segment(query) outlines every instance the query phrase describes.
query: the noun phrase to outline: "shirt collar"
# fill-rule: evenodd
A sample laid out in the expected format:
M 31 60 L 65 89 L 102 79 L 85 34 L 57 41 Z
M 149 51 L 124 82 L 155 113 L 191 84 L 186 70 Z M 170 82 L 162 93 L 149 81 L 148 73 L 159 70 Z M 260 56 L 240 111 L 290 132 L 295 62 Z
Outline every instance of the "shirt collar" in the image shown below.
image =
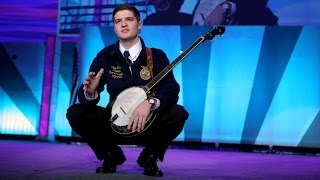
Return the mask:
M 140 40 L 140 39 L 139 37 L 139 41 L 133 46 L 129 49 L 125 49 L 121 44 L 120 42 L 119 44 L 119 48 L 121 53 L 122 53 L 123 55 L 124 51 L 128 50 L 130 55 L 129 58 L 130 60 L 135 61 L 138 57 L 142 49 L 142 44 Z

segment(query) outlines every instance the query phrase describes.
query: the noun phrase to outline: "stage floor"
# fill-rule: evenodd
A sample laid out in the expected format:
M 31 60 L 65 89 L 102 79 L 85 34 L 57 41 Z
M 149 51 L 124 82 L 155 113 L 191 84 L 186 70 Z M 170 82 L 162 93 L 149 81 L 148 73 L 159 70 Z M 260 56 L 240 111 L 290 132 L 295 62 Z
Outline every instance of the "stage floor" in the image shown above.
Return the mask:
M 76 179 L 83 180 L 88 179 L 92 180 L 97 179 L 149 179 L 150 177 L 142 175 L 143 169 L 136 164 L 136 160 L 142 148 L 134 146 L 122 146 L 127 160 L 122 166 L 118 166 L 117 174 L 95 174 L 95 168 L 103 163 L 96 159 L 94 155 L 86 144 L 71 144 L 51 142 L 19 141 L 0 140 L 0 179 L 25 179 L 32 180 L 36 179 L 47 180 L 55 179 L 64 180 Z M 277 154 L 238 152 L 234 151 L 198 150 L 175 148 L 170 148 L 167 152 L 164 163 L 158 163 L 164 174 L 163 179 L 289 179 L 309 179 L 320 179 L 320 175 L 319 171 L 320 165 L 320 157 L 313 155 L 295 155 Z

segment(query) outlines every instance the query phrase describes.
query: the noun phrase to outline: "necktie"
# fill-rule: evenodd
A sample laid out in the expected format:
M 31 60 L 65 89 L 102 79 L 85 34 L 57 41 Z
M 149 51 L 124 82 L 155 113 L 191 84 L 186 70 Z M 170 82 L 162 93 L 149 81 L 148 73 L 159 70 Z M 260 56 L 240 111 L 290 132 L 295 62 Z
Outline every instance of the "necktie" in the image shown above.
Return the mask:
M 129 59 L 130 53 L 129 55 L 129 51 L 125 50 L 127 51 L 124 51 L 124 57 L 128 65 L 131 66 L 132 65 L 132 61 Z

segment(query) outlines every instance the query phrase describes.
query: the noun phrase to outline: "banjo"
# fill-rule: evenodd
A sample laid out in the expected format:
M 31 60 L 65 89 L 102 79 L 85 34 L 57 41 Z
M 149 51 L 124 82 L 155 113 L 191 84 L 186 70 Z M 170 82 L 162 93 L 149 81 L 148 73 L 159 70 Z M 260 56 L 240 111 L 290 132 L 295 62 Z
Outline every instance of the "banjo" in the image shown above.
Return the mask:
M 129 124 L 129 119 L 137 106 L 142 102 L 147 99 L 147 95 L 156 84 L 164 77 L 190 53 L 200 44 L 206 40 L 211 40 L 217 35 L 222 35 L 225 31 L 225 27 L 219 26 L 209 31 L 204 35 L 199 38 L 188 48 L 183 52 L 171 63 L 167 66 L 157 75 L 144 86 L 140 87 L 131 87 L 121 92 L 117 97 L 114 102 L 112 106 L 111 113 L 111 117 L 109 121 L 113 130 L 117 133 L 123 136 L 127 137 L 131 137 L 139 134 L 145 131 L 150 126 L 157 115 L 154 111 L 151 110 L 148 116 L 146 121 L 145 128 L 139 132 L 133 132 L 127 129 L 127 125 Z

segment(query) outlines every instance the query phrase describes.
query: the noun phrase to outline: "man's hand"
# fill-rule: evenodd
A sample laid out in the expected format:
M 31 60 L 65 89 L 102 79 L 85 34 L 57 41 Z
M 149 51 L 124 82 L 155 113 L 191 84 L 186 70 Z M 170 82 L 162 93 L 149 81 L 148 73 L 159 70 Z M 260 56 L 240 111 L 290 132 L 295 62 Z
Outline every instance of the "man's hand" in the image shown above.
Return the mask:
M 127 128 L 133 132 L 139 132 L 143 130 L 145 126 L 146 121 L 148 116 L 149 115 L 152 104 L 149 104 L 148 100 L 144 100 L 140 105 L 136 107 L 136 108 L 133 112 L 129 120 L 129 122 Z
M 226 19 L 226 15 L 227 15 L 225 10 L 223 9 L 221 5 L 218 5 L 216 8 L 211 11 L 211 12 L 204 21 L 204 25 L 222 25 L 223 23 Z
M 85 79 L 83 83 L 83 89 L 87 96 L 92 98 L 94 96 L 95 90 L 97 87 L 99 83 L 101 77 L 104 71 L 104 70 L 102 67 L 99 72 L 96 74 L 93 72 L 89 72 L 89 73 Z

